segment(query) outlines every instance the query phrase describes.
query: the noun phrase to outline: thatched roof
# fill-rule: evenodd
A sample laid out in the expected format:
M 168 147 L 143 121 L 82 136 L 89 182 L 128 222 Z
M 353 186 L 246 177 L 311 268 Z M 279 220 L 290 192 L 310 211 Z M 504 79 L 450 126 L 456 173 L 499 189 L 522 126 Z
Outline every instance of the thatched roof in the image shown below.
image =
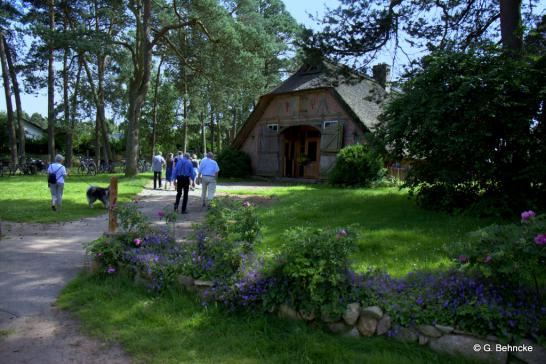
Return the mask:
M 353 72 L 345 67 L 326 62 L 315 65 L 303 65 L 298 71 L 269 93 L 260 97 L 259 102 L 239 132 L 234 142 L 235 147 L 240 147 L 273 98 L 278 95 L 318 89 L 333 89 L 335 95 L 350 115 L 354 117 L 355 121 L 360 122 L 362 127 L 368 130 L 373 128 L 377 123 L 377 119 L 382 110 L 383 105 L 388 96 L 386 90 L 375 80 L 371 77 Z

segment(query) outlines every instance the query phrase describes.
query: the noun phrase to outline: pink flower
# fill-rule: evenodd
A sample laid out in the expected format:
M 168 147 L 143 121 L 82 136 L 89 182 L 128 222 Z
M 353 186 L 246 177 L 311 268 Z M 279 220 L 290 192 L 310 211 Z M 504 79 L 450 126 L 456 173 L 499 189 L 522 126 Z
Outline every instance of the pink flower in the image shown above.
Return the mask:
M 102 252 L 98 252 L 96 255 L 99 257 L 103 256 L 103 253 Z
M 536 216 L 536 213 L 533 211 L 532 210 L 528 210 L 521 213 L 521 217 L 522 221 L 526 221 Z
M 489 255 L 488 255 L 484 258 L 483 262 L 484 260 L 484 264 L 485 262 L 486 264 L 491 262 L 492 261 L 492 257 Z
M 469 258 L 468 257 L 464 255 L 460 255 L 458 258 L 458 261 L 463 264 L 468 262 L 469 260 Z
M 541 234 L 536 236 L 534 239 L 534 240 L 536 244 L 541 246 L 546 245 L 546 232 L 545 234 Z
M 112 274 L 116 272 L 116 269 L 114 267 L 110 266 L 109 266 L 107 270 L 108 275 L 109 274 Z
M 346 237 L 348 234 L 346 230 L 345 229 L 341 229 L 336 235 L 336 238 Z
M 135 239 L 133 240 L 135 241 L 133 241 L 136 246 L 140 246 L 142 242 L 142 240 L 137 238 Z
M 250 207 L 251 206 L 250 202 L 246 201 L 244 202 L 243 202 L 242 206 L 245 207 Z
M 161 210 L 157 212 L 158 217 L 161 219 L 165 216 L 165 212 Z

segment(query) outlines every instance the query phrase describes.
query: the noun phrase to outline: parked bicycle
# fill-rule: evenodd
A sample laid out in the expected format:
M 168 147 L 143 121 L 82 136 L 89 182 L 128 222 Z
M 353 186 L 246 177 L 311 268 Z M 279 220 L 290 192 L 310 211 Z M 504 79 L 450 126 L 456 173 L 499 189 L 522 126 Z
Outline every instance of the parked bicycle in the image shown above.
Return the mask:
M 138 163 L 138 169 L 141 173 L 149 171 L 151 169 L 151 165 L 145 160 L 141 159 Z
M 99 173 L 114 173 L 114 163 L 109 163 L 105 161 L 101 160 L 100 162 L 99 169 L 98 168 Z
M 95 175 L 97 174 L 97 168 L 96 164 L 93 159 L 86 157 L 81 157 L 80 160 L 80 165 L 78 169 L 78 170 L 80 174 Z

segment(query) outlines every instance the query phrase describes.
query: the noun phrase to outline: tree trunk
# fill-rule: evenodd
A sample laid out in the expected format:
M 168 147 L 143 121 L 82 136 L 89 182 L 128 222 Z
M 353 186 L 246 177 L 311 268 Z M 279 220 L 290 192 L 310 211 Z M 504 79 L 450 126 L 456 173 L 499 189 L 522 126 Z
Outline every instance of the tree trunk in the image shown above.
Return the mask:
M 102 139 L 104 148 L 104 159 L 107 164 L 112 160 L 112 154 L 110 146 L 108 127 L 105 114 L 105 101 L 104 78 L 107 59 L 105 55 L 97 55 L 98 65 L 98 79 L 97 102 L 97 115 L 100 120 L 100 127 L 102 135 Z
M 187 106 L 187 93 L 184 94 L 183 103 L 183 117 L 184 121 L 183 130 L 183 152 L 186 153 L 187 149 L 188 129 L 188 124 L 187 111 L 188 113 Z
M 2 71 L 4 90 L 5 92 L 7 115 L 8 137 L 9 141 L 10 151 L 10 155 L 11 163 L 17 164 L 18 160 L 17 145 L 17 140 L 15 127 L 13 117 L 13 109 L 11 97 L 11 93 L 8 67 L 6 58 L 6 54 L 4 46 L 5 43 L 3 34 L 0 33 L 0 56 Z
M 220 153 L 222 149 L 222 138 L 221 125 L 221 121 L 220 114 L 218 113 L 216 114 L 217 128 L 217 153 Z
M 150 159 L 153 159 L 156 141 L 156 137 L 157 115 L 157 111 L 158 95 L 160 80 L 161 68 L 163 61 L 163 56 L 161 56 L 157 71 L 155 83 L 155 90 L 153 104 L 152 130 L 151 151 L 151 155 Z M 185 149 L 184 152 L 185 154 Z
M 73 161 L 73 132 L 75 128 L 76 122 L 77 98 L 79 91 L 80 80 L 83 63 L 80 55 L 78 63 L 78 69 L 71 102 L 71 110 L 70 114 L 71 118 L 69 126 L 67 132 L 67 143 L 66 158 L 68 168 L 72 167 Z
M 232 142 L 235 138 L 237 133 L 237 110 L 235 106 L 232 111 L 233 112 L 232 127 L 231 140 Z
M 54 162 L 56 152 L 55 149 L 55 140 L 54 136 L 55 130 L 54 93 L 55 76 L 54 69 L 54 51 L 52 42 L 50 40 L 48 47 L 48 118 L 48 146 L 49 162 Z M 49 14 L 49 30 L 53 32 L 55 28 L 55 15 L 54 0 L 48 0 Z
M 63 57 L 63 104 L 64 124 L 67 134 L 67 150 L 65 151 L 67 155 L 65 156 L 66 162 L 67 167 L 71 167 L 72 163 L 72 156 L 70 152 L 70 158 L 69 159 L 68 152 L 69 147 L 68 142 L 68 135 L 71 134 L 69 122 L 70 122 L 69 92 L 68 79 L 69 74 L 68 65 L 68 48 L 65 47 Z M 65 28 L 66 26 L 66 19 L 65 21 Z M 72 148 L 72 145 L 69 146 Z
M 522 0 L 500 0 L 500 10 L 501 38 L 503 47 L 514 54 L 520 54 L 523 47 L 521 16 L 521 6 Z
M 215 142 L 215 135 L 214 116 L 214 110 L 212 104 L 210 106 L 210 130 L 211 148 L 211 152 L 214 152 Z
M 19 146 L 18 151 L 20 155 L 21 159 L 25 160 L 26 156 L 26 137 L 24 127 L 23 117 L 22 113 L 23 113 L 21 102 L 19 86 L 17 78 L 17 73 L 13 61 L 12 51 L 4 37 L 4 48 L 6 55 L 9 70 L 15 98 L 17 121 L 17 127 L 19 135 Z
M 200 113 L 201 129 L 202 143 L 202 147 L 203 157 L 207 152 L 206 140 L 205 123 L 205 116 L 203 112 Z
M 141 9 L 138 5 L 134 5 L 132 10 L 135 15 L 137 25 L 136 28 L 136 49 L 134 50 L 133 63 L 134 63 L 132 80 L 129 85 L 129 101 L 127 131 L 126 146 L 126 176 L 134 176 L 138 173 L 139 143 L 139 129 L 141 108 L 145 100 L 149 85 L 151 69 L 152 53 L 154 44 L 149 40 L 151 9 L 151 0 L 143 0 Z

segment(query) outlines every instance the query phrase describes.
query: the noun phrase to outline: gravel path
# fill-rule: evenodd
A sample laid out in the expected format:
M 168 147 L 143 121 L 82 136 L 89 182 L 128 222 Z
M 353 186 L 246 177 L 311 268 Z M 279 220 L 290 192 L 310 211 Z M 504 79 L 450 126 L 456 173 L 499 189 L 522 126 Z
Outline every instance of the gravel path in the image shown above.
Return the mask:
M 86 263 L 82 244 L 98 238 L 107 228 L 107 215 L 92 218 L 88 218 L 73 222 L 53 224 L 26 224 L 3 222 L 2 228 L 5 235 L 0 242 L 0 363 L 12 364 L 23 363 L 57 364 L 62 363 L 130 363 L 132 359 L 118 346 L 87 337 L 80 332 L 78 323 L 70 318 L 68 314 L 57 310 L 54 306 L 56 298 L 63 287 L 79 273 Z M 157 211 L 165 208 L 172 208 L 175 197 L 175 191 L 144 189 L 138 198 L 141 211 L 147 215 L 155 225 L 165 224 L 157 218 Z M 200 189 L 190 193 L 187 215 L 180 215 L 176 224 L 177 238 L 184 239 L 189 235 L 192 223 L 201 220 L 206 212 L 200 206 Z M 47 209 L 36 213 L 53 213 Z

